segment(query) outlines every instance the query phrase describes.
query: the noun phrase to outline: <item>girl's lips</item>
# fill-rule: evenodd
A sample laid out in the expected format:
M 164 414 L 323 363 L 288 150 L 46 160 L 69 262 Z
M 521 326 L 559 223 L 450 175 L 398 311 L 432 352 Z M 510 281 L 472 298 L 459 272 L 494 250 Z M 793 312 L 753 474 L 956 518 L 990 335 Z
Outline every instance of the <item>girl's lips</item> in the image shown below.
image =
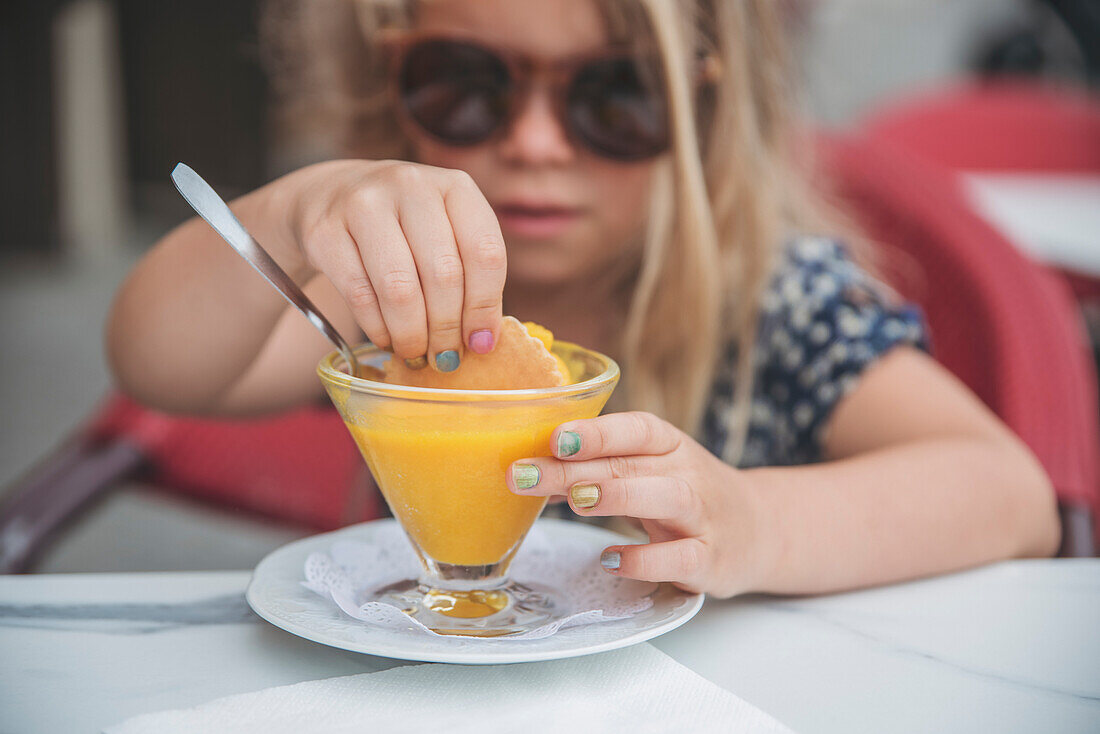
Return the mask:
M 535 238 L 551 238 L 561 234 L 581 216 L 581 209 L 549 204 L 525 203 L 506 203 L 493 206 L 504 232 L 519 236 Z

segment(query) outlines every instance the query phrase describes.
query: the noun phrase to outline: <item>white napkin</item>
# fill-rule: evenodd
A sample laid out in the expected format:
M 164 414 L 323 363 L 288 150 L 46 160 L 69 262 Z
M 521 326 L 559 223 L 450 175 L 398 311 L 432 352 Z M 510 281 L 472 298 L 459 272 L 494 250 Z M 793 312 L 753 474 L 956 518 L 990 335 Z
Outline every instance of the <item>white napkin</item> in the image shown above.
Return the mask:
M 567 732 L 630 732 L 634 734 L 682 731 L 789 734 L 790 730 L 765 713 L 687 669 L 647 643 L 620 650 L 563 660 L 505 665 L 475 666 L 432 664 L 405 666 L 373 673 L 318 680 L 217 699 L 194 708 L 140 715 L 105 730 L 105 734 L 231 733 L 236 734 L 361 734 L 365 732 L 414 732 L 437 731 L 456 734 Z

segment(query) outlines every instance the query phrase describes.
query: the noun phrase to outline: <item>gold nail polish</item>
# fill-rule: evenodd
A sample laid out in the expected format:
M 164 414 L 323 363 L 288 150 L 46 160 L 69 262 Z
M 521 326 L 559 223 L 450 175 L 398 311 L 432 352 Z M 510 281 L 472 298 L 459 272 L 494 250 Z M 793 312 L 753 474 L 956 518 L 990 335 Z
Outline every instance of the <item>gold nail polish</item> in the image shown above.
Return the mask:
M 428 364 L 426 356 L 421 356 L 403 360 L 408 368 L 414 370 L 419 370 L 425 368 Z
M 592 509 L 598 504 L 601 498 L 601 490 L 598 484 L 589 483 L 573 485 L 570 489 L 570 497 L 575 507 L 582 509 Z

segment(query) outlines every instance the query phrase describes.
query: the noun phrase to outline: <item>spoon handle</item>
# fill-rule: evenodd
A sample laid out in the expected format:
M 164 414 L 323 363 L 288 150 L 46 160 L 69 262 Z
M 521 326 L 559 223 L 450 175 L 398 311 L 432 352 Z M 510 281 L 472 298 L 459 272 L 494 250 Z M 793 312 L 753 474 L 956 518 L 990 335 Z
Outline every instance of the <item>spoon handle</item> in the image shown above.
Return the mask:
M 362 376 L 361 366 L 348 344 L 299 287 L 248 232 L 213 188 L 192 169 L 183 163 L 178 163 L 171 175 L 173 182 L 185 200 L 219 235 L 297 309 L 341 351 L 353 376 Z

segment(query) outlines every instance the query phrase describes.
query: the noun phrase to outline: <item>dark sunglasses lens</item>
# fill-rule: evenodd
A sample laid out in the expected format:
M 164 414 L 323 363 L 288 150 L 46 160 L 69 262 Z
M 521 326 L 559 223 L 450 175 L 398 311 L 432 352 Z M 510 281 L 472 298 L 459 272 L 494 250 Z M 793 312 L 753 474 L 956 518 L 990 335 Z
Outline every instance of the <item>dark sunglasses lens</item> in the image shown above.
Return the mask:
M 507 105 L 511 82 L 508 71 L 503 61 L 490 52 L 471 44 L 442 40 L 424 42 L 410 49 L 399 72 L 399 87 L 402 101 L 410 117 L 430 134 L 452 145 L 468 145 L 482 142 L 502 123 L 507 114 Z
M 665 103 L 655 74 L 644 74 L 632 59 L 610 59 L 589 64 L 580 71 L 570 87 L 567 105 L 569 120 L 576 133 L 595 150 L 609 157 L 621 160 L 638 160 L 654 156 L 664 151 L 668 144 L 668 123 Z

